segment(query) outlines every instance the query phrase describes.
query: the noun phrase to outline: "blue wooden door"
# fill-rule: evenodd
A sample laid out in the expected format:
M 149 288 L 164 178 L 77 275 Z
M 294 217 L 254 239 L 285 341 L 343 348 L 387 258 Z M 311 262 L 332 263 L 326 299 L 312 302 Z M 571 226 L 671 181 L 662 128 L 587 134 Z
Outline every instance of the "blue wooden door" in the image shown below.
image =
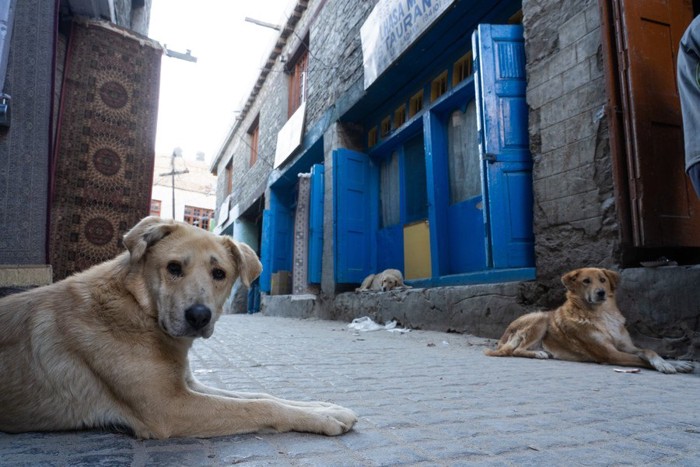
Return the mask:
M 321 164 L 314 164 L 311 169 L 310 207 L 309 214 L 309 224 L 308 273 L 309 282 L 317 284 L 321 282 L 323 244 L 323 230 L 324 188 L 324 166 Z
M 484 199 L 488 200 L 485 213 L 489 236 L 489 253 L 491 266 L 497 268 L 534 267 L 534 239 L 532 229 L 532 164 L 528 140 L 528 110 L 525 98 L 526 84 L 523 30 L 522 25 L 485 25 L 481 24 L 473 36 L 473 50 L 475 62 L 475 81 L 479 130 L 481 134 L 480 153 L 484 167 Z
M 293 236 L 293 212 L 282 199 L 274 189 L 270 191 L 270 209 L 263 212 L 263 236 L 261 248 L 261 261 L 263 265 L 263 272 L 260 279 L 260 289 L 268 293 L 271 288 L 271 275 L 279 271 L 292 271 L 293 260 L 292 256 Z
M 264 292 L 269 293 L 271 290 L 271 271 L 272 267 L 271 244 L 272 237 L 271 232 L 271 211 L 267 209 L 263 211 L 262 224 L 261 255 L 262 270 L 259 281 L 260 283 L 260 289 Z
M 365 276 L 376 271 L 376 233 L 378 229 L 378 170 L 367 155 L 358 152 L 340 148 L 333 151 L 334 225 L 334 266 L 336 283 L 361 283 Z
M 293 211 L 286 206 L 276 195 L 275 191 L 271 189 L 270 205 L 272 221 L 271 223 L 272 233 L 272 273 L 282 270 L 291 272 L 293 260 L 292 256 L 293 238 Z

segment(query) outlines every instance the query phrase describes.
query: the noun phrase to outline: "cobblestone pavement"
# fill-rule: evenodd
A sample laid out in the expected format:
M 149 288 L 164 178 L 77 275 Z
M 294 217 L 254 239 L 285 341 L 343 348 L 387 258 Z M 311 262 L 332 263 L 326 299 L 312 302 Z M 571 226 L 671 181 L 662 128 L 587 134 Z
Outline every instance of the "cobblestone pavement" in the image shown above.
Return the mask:
M 197 342 L 191 355 L 195 374 L 205 383 L 234 390 L 264 392 L 291 399 L 331 401 L 354 409 L 360 416 L 354 430 L 337 438 L 298 433 L 249 434 L 209 439 L 185 439 L 144 441 L 118 434 L 91 432 L 51 433 L 11 435 L 0 433 L 0 464 L 7 465 L 275 465 L 364 466 L 405 464 L 410 465 L 700 465 L 700 371 L 687 375 L 666 375 L 644 369 L 638 374 L 617 373 L 609 366 L 552 361 L 486 357 L 481 353 L 488 341 L 470 336 L 421 331 L 399 334 L 382 331 L 361 333 L 348 329 L 346 323 L 269 317 L 260 315 L 232 315 L 222 317 L 212 338 Z

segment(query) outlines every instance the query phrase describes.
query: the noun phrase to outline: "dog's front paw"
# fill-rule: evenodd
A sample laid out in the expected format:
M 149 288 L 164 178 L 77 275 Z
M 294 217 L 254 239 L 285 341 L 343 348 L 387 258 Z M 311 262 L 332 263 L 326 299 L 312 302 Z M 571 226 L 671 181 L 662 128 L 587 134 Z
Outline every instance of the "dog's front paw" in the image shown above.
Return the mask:
M 352 429 L 352 428 L 357 421 L 357 415 L 352 410 L 336 405 L 328 407 L 320 407 L 314 412 L 322 417 L 318 432 L 330 436 L 336 436 L 347 432 Z
M 657 358 L 653 358 L 648 362 L 658 371 L 667 374 L 674 374 L 678 371 L 675 365 L 674 365 L 669 361 L 667 361 L 660 357 L 655 357 Z
M 672 360 L 665 362 L 672 364 L 677 372 L 682 373 L 689 373 L 693 371 L 694 367 L 693 362 L 681 360 Z
M 552 354 L 544 350 L 537 350 L 539 351 L 535 351 L 535 358 L 540 359 L 548 359 L 552 358 Z

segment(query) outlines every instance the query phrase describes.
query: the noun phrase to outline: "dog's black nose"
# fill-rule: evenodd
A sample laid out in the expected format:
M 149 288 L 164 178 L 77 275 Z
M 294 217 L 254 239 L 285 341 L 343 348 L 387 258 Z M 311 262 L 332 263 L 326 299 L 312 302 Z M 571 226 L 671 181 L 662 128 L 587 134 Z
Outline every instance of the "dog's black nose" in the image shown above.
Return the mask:
M 604 299 L 606 296 L 606 291 L 603 289 L 598 289 L 596 292 L 597 295 L 599 299 Z
M 207 325 L 211 320 L 212 315 L 210 310 L 207 306 L 200 304 L 195 304 L 185 310 L 185 316 L 186 320 L 191 327 L 195 330 L 201 329 Z

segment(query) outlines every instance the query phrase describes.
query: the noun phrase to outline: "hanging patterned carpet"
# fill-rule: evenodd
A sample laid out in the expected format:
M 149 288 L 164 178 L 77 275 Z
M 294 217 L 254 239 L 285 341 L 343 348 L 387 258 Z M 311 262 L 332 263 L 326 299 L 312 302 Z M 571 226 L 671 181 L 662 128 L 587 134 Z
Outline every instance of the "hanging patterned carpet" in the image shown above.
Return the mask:
M 73 22 L 68 44 L 58 123 L 58 138 L 53 164 L 53 183 L 50 234 L 50 257 L 55 281 L 113 257 L 124 250 L 121 240 L 125 232 L 149 212 L 151 195 L 161 58 L 163 52 L 157 43 L 110 25 L 94 21 Z

